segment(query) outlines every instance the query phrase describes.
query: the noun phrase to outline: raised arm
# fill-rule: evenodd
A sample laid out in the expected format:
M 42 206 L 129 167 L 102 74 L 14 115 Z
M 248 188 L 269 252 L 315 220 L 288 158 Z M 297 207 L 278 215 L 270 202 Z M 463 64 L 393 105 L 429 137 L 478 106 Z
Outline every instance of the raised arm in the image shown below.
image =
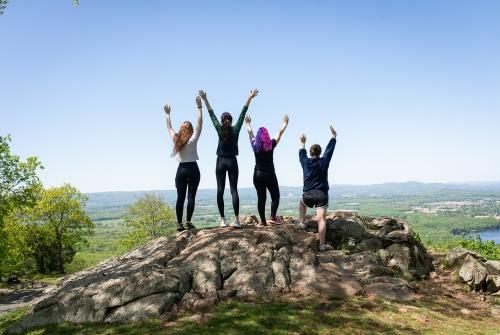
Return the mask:
M 175 136 L 175 132 L 173 128 L 172 128 L 170 112 L 171 112 L 171 109 L 169 105 L 165 104 L 164 106 L 164 110 L 166 114 L 166 118 L 167 128 L 169 134 L 172 140 L 173 140 Z
M 196 97 L 197 113 L 197 133 L 200 134 L 202 130 L 203 121 L 202 110 L 202 106 L 201 97 L 199 96 Z
M 276 144 L 278 144 L 280 140 L 288 125 L 289 120 L 288 115 L 285 115 L 283 119 L 283 123 L 278 133 L 275 137 Z
M 235 133 L 239 133 L 241 129 L 247 111 L 249 106 L 252 99 L 258 95 L 259 91 L 260 90 L 256 89 L 251 91 L 250 90 L 250 95 L 249 95 L 245 104 L 234 127 Z
M 300 138 L 300 142 L 299 159 L 301 164 L 303 168 L 304 167 L 307 160 L 307 153 L 305 148 L 306 138 L 305 134 L 302 134 Z
M 247 129 L 249 137 L 250 143 L 252 143 L 252 142 L 255 138 L 251 125 L 251 118 L 248 114 L 245 119 Z
M 220 134 L 221 128 L 222 128 L 220 123 L 215 114 L 208 100 L 208 98 L 206 92 L 202 90 L 200 90 L 199 93 L 199 95 L 204 102 L 209 113 L 209 115 L 214 126 L 217 132 Z
M 333 127 L 334 126 L 330 126 L 330 130 L 332 134 L 332 137 L 329 142 L 326 148 L 324 153 L 323 158 L 327 163 L 326 166 L 328 167 L 330 162 L 335 148 L 336 142 L 337 133 Z
M 257 89 L 253 89 L 255 90 L 251 90 L 249 95 L 245 104 L 245 108 L 246 107 L 248 108 L 253 98 L 254 98 L 259 94 L 259 90 Z

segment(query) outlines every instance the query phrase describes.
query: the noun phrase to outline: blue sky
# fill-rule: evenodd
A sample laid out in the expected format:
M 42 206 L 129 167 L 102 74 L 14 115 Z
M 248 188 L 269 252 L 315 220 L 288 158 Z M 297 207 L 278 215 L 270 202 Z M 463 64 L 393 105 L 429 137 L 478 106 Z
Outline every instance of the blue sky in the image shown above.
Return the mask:
M 333 124 L 338 130 L 338 143 L 330 173 L 330 182 L 359 184 L 414 180 L 432 182 L 500 180 L 500 2 L 496 1 L 114 1 L 81 0 L 77 9 L 68 1 L 12 0 L 0 20 L 1 41 L 0 46 L 0 134 L 11 133 L 13 150 L 22 156 L 38 155 L 46 168 L 40 175 L 46 186 L 70 182 L 84 191 L 173 189 L 177 162 L 170 157 L 171 143 L 166 131 L 162 103 L 170 102 L 175 128 L 184 120 L 196 121 L 195 94 L 200 89 L 206 89 L 216 114 L 228 111 L 237 116 L 250 89 L 259 87 L 261 94 L 250 106 L 254 127 L 265 126 L 274 134 L 279 128 L 283 114 L 290 114 L 290 125 L 275 152 L 275 162 L 280 185 L 301 185 L 301 175 L 297 154 L 300 132 L 308 134 L 309 143 L 326 144 L 329 138 L 328 124 Z M 199 147 L 202 188 L 215 187 L 216 135 L 207 114 Z M 251 186 L 254 159 L 244 128 L 240 137 L 240 186 Z

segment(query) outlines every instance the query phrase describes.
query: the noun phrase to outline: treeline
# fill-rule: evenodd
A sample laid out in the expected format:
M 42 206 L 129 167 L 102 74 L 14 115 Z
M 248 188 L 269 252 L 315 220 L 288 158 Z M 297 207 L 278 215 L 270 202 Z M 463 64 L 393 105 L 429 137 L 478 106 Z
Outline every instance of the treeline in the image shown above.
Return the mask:
M 89 245 L 89 240 L 94 233 L 95 225 L 85 209 L 88 198 L 73 186 L 66 184 L 58 187 L 44 188 L 36 172 L 44 167 L 36 157 L 30 157 L 23 161 L 10 150 L 11 136 L 0 137 L 0 282 L 21 277 L 29 277 L 36 274 L 64 274 L 74 258 L 76 252 Z M 129 249 L 160 236 L 170 235 L 175 232 L 175 215 L 173 211 L 159 195 L 154 193 L 144 193 L 142 197 L 122 211 L 118 216 L 110 215 L 125 220 L 127 230 L 124 238 L 110 242 L 121 246 L 121 249 Z
M 65 266 L 72 261 L 77 250 L 88 242 L 88 238 L 93 234 L 94 224 L 86 214 L 85 209 L 86 196 L 73 186 L 66 184 L 59 187 L 44 188 L 37 175 L 37 171 L 44 168 L 36 157 L 29 157 L 24 161 L 10 152 L 10 136 L 0 137 L 0 281 L 35 274 L 65 273 Z

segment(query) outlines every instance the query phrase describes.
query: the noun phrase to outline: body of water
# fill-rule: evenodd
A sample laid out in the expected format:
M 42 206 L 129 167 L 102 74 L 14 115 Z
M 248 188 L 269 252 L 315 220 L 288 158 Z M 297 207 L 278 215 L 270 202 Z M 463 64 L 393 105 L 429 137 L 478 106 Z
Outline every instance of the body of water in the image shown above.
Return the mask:
M 497 229 L 492 229 L 481 231 L 480 230 L 479 235 L 482 241 L 491 240 L 495 242 L 496 244 L 500 244 L 500 228 L 495 228 Z

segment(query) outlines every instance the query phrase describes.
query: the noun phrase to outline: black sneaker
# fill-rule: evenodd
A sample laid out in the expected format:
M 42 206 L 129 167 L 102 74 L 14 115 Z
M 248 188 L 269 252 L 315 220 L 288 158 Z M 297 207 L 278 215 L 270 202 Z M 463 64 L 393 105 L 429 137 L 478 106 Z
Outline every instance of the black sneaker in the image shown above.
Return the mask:
M 182 223 L 178 223 L 177 226 L 177 231 L 180 232 L 186 230 L 186 229 Z
M 186 225 L 187 229 L 193 229 L 197 228 L 190 222 L 187 222 Z

